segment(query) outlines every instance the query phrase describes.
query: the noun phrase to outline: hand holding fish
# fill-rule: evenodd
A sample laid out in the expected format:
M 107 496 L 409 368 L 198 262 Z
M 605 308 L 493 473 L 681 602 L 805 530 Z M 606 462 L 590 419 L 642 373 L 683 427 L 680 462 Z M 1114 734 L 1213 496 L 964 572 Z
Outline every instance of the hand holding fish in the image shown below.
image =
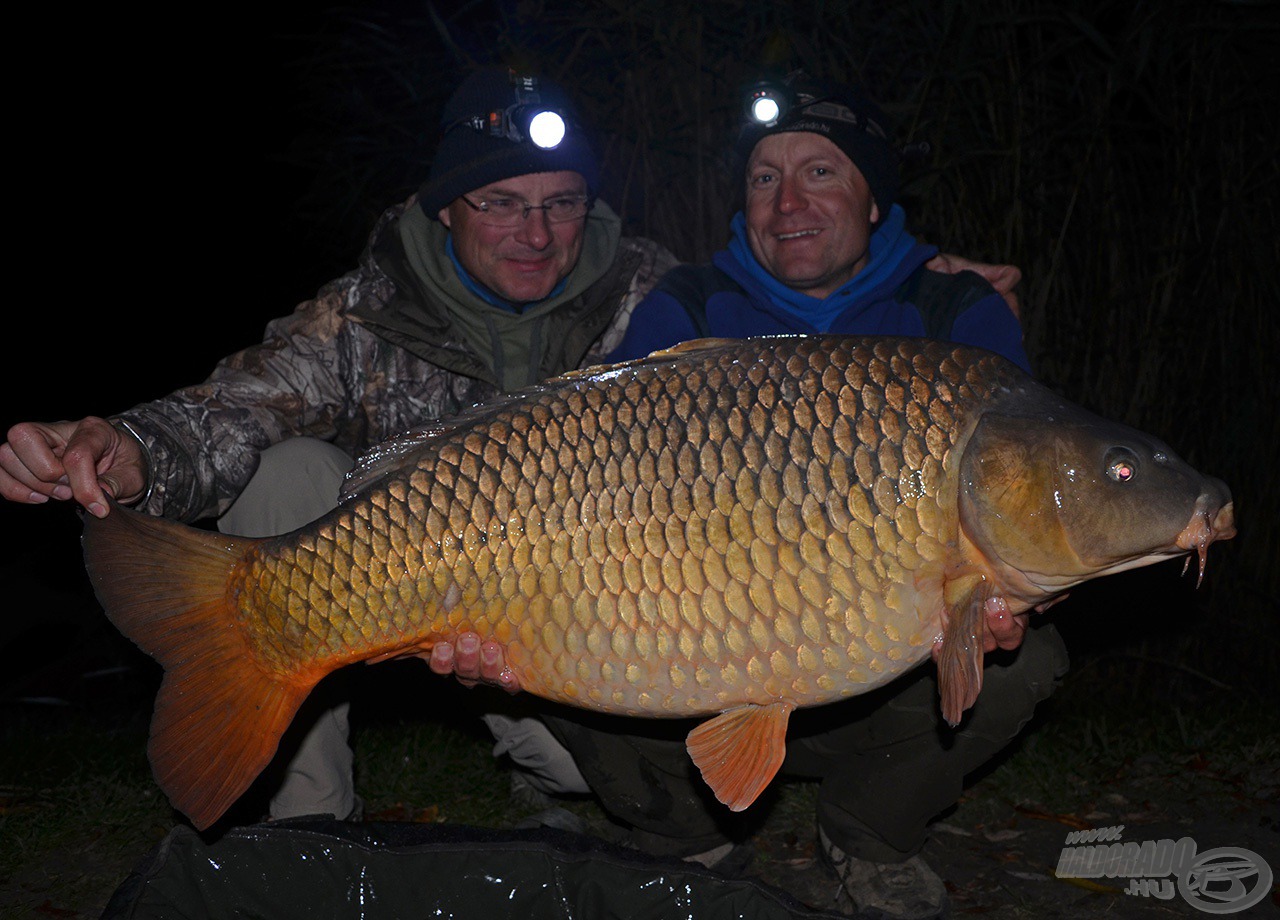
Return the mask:
M 986 601 L 984 606 L 985 622 L 983 653 L 989 653 L 998 648 L 1004 650 L 1012 650 L 1021 646 L 1028 624 L 1029 612 L 1013 615 L 1006 600 L 1000 596 Z
M 468 631 L 460 634 L 455 643 L 437 642 L 429 654 L 424 653 L 421 657 L 426 658 L 432 671 L 445 676 L 454 675 L 465 686 L 471 687 L 479 683 L 491 684 L 514 694 L 521 690 L 517 676 L 506 664 L 504 647 L 495 640 L 482 641 L 477 633 Z
M 477 633 L 467 632 L 459 635 L 455 643 L 439 642 L 430 651 L 419 656 L 427 659 L 432 672 L 445 676 L 454 675 L 464 686 L 472 687 L 479 683 L 491 684 L 514 694 L 521 690 L 518 678 L 506 664 L 504 647 L 494 640 L 482 641 Z M 1004 598 L 992 598 L 986 602 L 983 653 L 991 653 L 997 649 L 1014 650 L 1022 644 L 1028 624 L 1029 613 L 1012 614 Z M 936 660 L 941 644 L 936 642 L 932 654 Z
M 28 504 L 40 504 L 50 500 L 75 500 L 96 517 L 106 517 L 110 497 L 127 506 L 143 496 L 147 481 L 146 459 L 140 442 L 126 431 L 103 419 L 90 416 L 75 422 L 65 421 L 49 423 L 27 422 L 13 426 L 8 433 L 8 440 L 0 446 L 0 495 L 11 501 Z

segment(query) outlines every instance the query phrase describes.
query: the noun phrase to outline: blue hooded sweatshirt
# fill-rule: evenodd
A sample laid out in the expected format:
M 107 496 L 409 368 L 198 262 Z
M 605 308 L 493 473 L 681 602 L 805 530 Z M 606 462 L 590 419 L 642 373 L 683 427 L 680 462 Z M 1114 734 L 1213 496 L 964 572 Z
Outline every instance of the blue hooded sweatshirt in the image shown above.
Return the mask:
M 923 310 L 905 294 L 928 260 L 938 253 L 936 247 L 919 243 L 905 229 L 905 212 L 896 204 L 870 239 L 868 264 L 827 298 L 815 298 L 789 288 L 774 278 L 756 261 L 747 241 L 744 215 L 739 211 L 731 223 L 732 237 L 726 249 L 714 254 L 712 262 L 732 283 L 725 282 L 705 300 L 705 326 L 696 322 L 697 305 L 682 303 L 676 289 L 660 282 L 635 309 L 624 338 L 609 360 L 620 361 L 640 357 L 701 335 L 734 338 L 779 334 L 926 335 Z M 946 340 L 987 348 L 1029 370 L 1020 325 L 1002 296 L 972 272 L 953 275 L 933 273 L 932 296 L 954 302 L 948 305 L 955 314 Z

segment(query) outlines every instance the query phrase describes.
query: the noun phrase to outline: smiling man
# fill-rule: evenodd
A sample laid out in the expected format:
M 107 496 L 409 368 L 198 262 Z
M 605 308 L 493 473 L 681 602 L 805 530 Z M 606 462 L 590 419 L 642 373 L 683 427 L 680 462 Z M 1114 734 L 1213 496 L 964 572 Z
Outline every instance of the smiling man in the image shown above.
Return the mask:
M 982 346 L 1028 367 L 1011 290 L 1000 293 L 974 271 L 954 272 L 959 261 L 913 239 L 897 201 L 898 157 L 878 108 L 850 87 L 824 85 L 798 73 L 777 88 L 791 105 L 771 122 L 746 124 L 734 149 L 744 192 L 743 209 L 732 218 L 729 244 L 707 265 L 683 265 L 669 273 L 637 308 L 613 361 L 631 358 L 699 336 L 737 337 L 819 333 L 917 335 Z M 923 920 L 947 914 L 945 882 L 920 857 L 932 819 L 958 801 L 966 776 L 987 762 L 1013 739 L 1068 668 L 1065 647 L 1051 624 L 1027 630 L 1026 616 L 1012 617 L 995 604 L 988 608 L 983 690 L 972 715 L 954 731 L 941 721 L 936 673 L 921 668 L 868 695 L 793 717 L 782 774 L 819 779 L 816 822 L 819 849 L 839 880 L 842 904 L 855 908 L 858 916 Z M 689 769 L 682 730 L 636 729 L 617 719 L 573 713 L 546 718 L 604 807 L 642 849 L 675 854 L 732 849 L 747 830 L 714 804 Z M 1003 286 L 1017 282 L 1016 268 L 966 263 Z
M 732 336 L 824 333 L 921 335 L 989 348 L 1028 368 L 1011 287 L 1021 275 L 1011 266 L 983 265 L 940 255 L 936 247 L 918 242 L 906 229 L 906 215 L 897 201 L 899 156 L 888 137 L 885 118 L 874 103 L 850 87 L 820 84 L 800 72 L 778 86 L 793 104 L 772 123 L 748 123 L 741 131 L 734 151 L 744 191 L 744 208 L 731 219 L 729 246 L 714 255 L 711 265 L 683 265 L 669 273 L 636 311 L 614 360 L 633 358 L 699 335 Z
M 867 266 L 873 225 L 880 223 L 880 210 L 862 173 L 836 145 L 817 133 L 797 132 L 790 135 L 767 135 L 755 146 L 747 168 L 747 235 L 753 255 L 766 271 L 784 284 L 813 298 L 826 298 Z
M 440 222 L 451 231 L 452 250 L 471 277 L 514 306 L 533 303 L 546 299 L 577 263 L 583 245 L 584 225 L 579 218 L 585 215 L 590 197 L 585 179 L 578 172 L 563 171 L 513 177 L 461 195 L 437 214 Z M 545 202 L 538 206 L 526 204 L 532 201 Z

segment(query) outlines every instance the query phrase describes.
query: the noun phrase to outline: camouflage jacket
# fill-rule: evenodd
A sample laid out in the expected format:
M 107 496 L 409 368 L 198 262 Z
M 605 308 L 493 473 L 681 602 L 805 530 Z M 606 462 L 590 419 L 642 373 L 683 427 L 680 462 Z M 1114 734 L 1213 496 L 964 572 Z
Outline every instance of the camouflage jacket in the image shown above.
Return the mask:
M 221 360 L 208 380 L 119 414 L 143 441 L 150 455 L 151 492 L 139 510 L 189 522 L 223 514 L 255 472 L 260 451 L 289 437 L 308 436 L 329 441 L 355 456 L 381 440 L 493 397 L 499 391 L 485 363 L 450 326 L 446 312 L 401 278 L 387 257 L 398 216 L 417 202 L 415 196 L 383 213 L 355 270 L 328 284 L 288 315 L 269 322 L 262 342 Z M 647 239 L 623 237 L 610 267 L 572 302 L 548 314 L 544 338 L 556 344 L 543 363 L 545 377 L 601 361 L 619 343 L 635 306 L 677 260 L 661 246 Z M 394 316 L 397 298 L 417 297 L 416 328 L 379 324 L 379 315 Z

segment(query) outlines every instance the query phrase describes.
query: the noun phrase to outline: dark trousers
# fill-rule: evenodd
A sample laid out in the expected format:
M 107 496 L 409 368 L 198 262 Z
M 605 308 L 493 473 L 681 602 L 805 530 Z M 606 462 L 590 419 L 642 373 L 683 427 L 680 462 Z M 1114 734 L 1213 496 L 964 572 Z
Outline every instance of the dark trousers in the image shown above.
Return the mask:
M 928 663 L 884 687 L 848 701 L 793 713 L 782 774 L 820 780 L 816 820 L 835 844 L 852 855 L 881 862 L 896 862 L 911 857 L 924 845 L 929 822 L 960 798 L 965 777 L 986 763 L 1013 740 L 1033 714 L 1036 705 L 1052 693 L 1069 666 L 1065 645 L 1051 623 L 1031 628 L 1018 652 L 988 655 L 981 696 L 957 729 L 950 729 L 940 717 L 935 669 Z M 663 855 L 689 855 L 746 835 L 754 818 L 751 808 L 736 815 L 716 801 L 688 757 L 683 740 L 693 723 L 683 720 L 640 720 L 605 716 L 574 710 L 560 710 L 544 720 L 569 751 L 608 815 L 630 829 L 634 845 Z

